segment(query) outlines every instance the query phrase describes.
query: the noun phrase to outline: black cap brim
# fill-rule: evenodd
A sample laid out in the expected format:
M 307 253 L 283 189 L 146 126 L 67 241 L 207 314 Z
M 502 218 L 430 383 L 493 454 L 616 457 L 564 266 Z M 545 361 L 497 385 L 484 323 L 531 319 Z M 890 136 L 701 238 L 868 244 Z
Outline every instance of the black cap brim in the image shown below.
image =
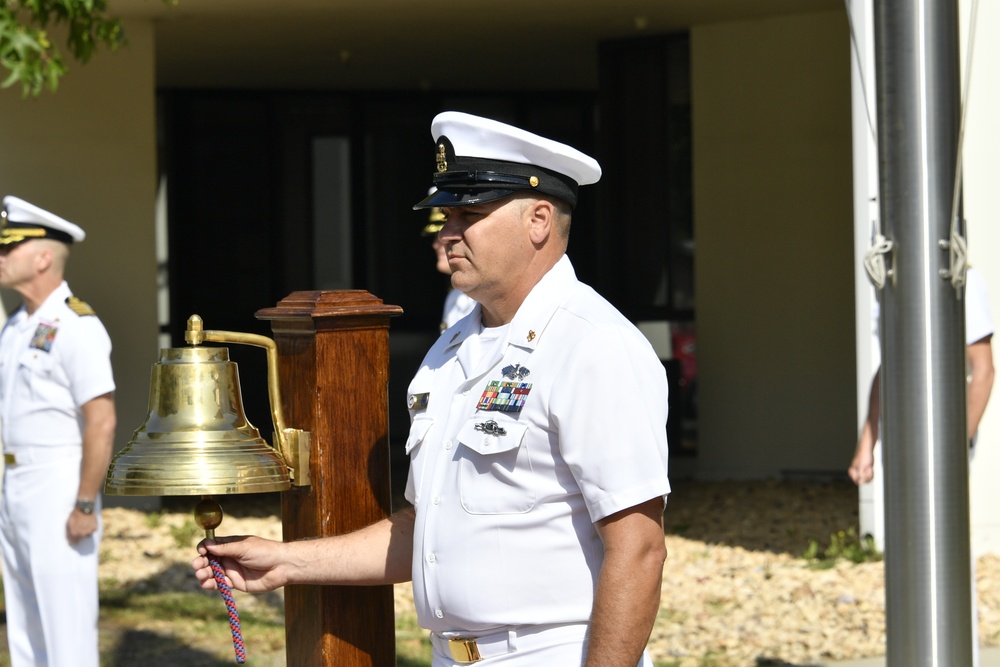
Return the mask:
M 414 210 L 438 207 L 452 207 L 472 205 L 495 201 L 514 194 L 517 190 L 497 189 L 484 189 L 480 190 L 470 190 L 456 191 L 436 190 L 424 199 L 413 206 Z

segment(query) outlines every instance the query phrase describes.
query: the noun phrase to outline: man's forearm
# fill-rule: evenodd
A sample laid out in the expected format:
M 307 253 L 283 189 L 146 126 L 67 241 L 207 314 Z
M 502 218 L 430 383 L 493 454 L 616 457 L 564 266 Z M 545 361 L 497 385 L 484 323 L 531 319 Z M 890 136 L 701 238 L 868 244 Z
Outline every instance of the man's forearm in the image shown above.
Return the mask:
M 994 381 L 995 372 L 992 358 L 991 337 L 989 337 L 967 347 L 967 362 L 970 373 L 970 377 L 967 390 L 968 434 L 970 439 L 976 435 L 980 421 L 986 409 Z
M 412 578 L 412 566 L 414 511 L 408 507 L 370 526 L 348 534 L 316 540 L 305 540 L 286 543 L 289 584 L 379 585 L 405 582 Z
M 634 667 L 639 663 L 659 609 L 663 568 L 666 552 L 662 526 L 663 503 L 659 498 L 629 510 L 609 523 L 598 522 L 598 528 L 605 545 L 605 558 L 600 574 L 591 618 L 586 667 Z
M 650 558 L 648 562 L 632 571 L 625 571 L 606 562 L 595 597 L 594 609 L 592 613 L 587 658 L 585 663 L 586 667 L 634 667 L 638 664 L 649 638 L 659 607 L 662 576 L 662 559 Z
M 82 408 L 84 418 L 82 457 L 78 497 L 90 500 L 95 499 L 103 488 L 113 449 L 116 420 L 114 400 L 111 393 L 88 401 Z

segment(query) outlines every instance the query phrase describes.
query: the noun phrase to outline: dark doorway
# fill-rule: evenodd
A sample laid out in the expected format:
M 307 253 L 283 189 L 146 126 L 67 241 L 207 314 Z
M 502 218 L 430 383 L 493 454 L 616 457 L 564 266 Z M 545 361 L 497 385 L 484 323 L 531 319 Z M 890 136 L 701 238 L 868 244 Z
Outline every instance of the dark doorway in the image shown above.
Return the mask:
M 597 97 L 594 93 L 523 94 L 349 94 L 183 90 L 161 92 L 161 152 L 167 191 L 169 253 L 170 321 L 164 326 L 174 345 L 182 345 L 187 317 L 197 312 L 209 328 L 271 335 L 267 324 L 255 319 L 256 310 L 272 306 L 295 289 L 363 289 L 405 311 L 392 321 L 389 396 L 393 459 L 400 463 L 409 423 L 404 392 L 423 355 L 436 338 L 449 279 L 436 272 L 429 239 L 419 236 L 427 217 L 411 206 L 426 194 L 435 163 L 429 121 L 446 108 L 491 116 L 596 153 Z M 230 355 L 239 364 L 246 414 L 267 438 L 271 431 L 263 351 L 230 345 Z M 581 278 L 593 283 L 596 276 L 596 191 L 582 194 L 570 252 Z

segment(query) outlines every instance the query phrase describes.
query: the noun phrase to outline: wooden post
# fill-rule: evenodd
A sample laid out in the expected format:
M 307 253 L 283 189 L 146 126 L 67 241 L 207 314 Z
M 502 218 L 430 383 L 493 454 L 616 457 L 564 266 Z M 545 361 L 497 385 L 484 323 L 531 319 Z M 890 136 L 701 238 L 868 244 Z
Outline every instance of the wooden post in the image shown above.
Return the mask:
M 403 313 L 401 307 L 388 305 L 365 291 L 310 291 L 293 293 L 273 307 L 256 312 L 257 319 L 270 320 L 279 355 L 279 381 L 287 426 L 311 432 L 310 487 L 295 487 L 282 494 L 283 537 L 286 541 L 346 533 L 384 519 L 391 511 L 390 466 L 387 387 L 389 358 L 388 337 L 389 318 Z M 285 590 L 286 662 L 288 666 L 391 667 L 395 665 L 394 609 L 392 587 L 290 586 Z

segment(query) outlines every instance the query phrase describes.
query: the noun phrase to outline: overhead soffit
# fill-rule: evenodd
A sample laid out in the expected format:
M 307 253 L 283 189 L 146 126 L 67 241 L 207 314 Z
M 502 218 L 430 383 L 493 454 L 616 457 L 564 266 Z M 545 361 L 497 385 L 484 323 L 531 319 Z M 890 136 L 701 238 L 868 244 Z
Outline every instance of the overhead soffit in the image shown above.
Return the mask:
M 121 16 L 153 19 L 155 27 L 158 86 L 163 87 L 325 88 L 391 90 L 586 89 L 596 87 L 597 65 L 596 45 L 605 40 L 675 32 L 699 24 L 767 18 L 786 14 L 844 10 L 841 0 L 552 0 L 458 3 L 440 0 L 179 0 L 171 7 L 158 0 L 109 0 L 111 11 Z

